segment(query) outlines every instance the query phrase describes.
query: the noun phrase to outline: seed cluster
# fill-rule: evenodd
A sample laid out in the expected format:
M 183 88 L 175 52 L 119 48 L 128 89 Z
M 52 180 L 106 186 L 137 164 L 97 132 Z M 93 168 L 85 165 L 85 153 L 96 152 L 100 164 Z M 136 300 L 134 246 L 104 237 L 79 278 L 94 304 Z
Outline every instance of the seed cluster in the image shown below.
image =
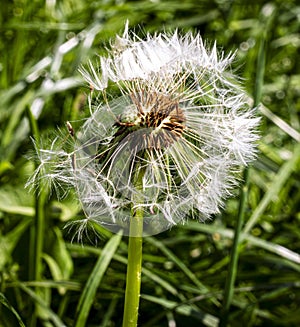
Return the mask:
M 157 234 L 185 220 L 189 214 L 203 221 L 220 211 L 225 199 L 229 196 L 236 185 L 241 167 L 254 159 L 256 153 L 257 127 L 260 121 L 248 107 L 248 96 L 241 91 L 241 87 L 229 68 L 235 56 L 217 51 L 216 44 L 209 50 L 199 34 L 178 35 L 180 33 L 147 35 L 145 41 L 125 30 L 123 36 L 118 36 L 118 42 L 106 57 L 100 57 L 100 68 L 91 63 L 80 71 L 93 90 L 89 101 L 91 115 L 75 135 L 72 126 L 68 125 L 71 143 L 75 140 L 74 149 L 70 149 L 70 143 L 63 148 L 58 137 L 53 142 L 50 149 L 38 149 L 39 166 L 27 185 L 33 185 L 43 177 L 59 191 L 66 185 L 75 190 L 83 206 L 87 221 L 95 221 L 114 233 L 122 229 L 125 235 L 129 235 L 132 213 L 136 210 L 143 210 L 144 236 Z M 110 101 L 105 93 L 111 81 L 119 89 L 121 96 Z M 104 103 L 94 105 L 92 96 L 97 91 L 104 93 Z
M 122 121 L 122 117 L 116 122 L 115 126 L 120 127 L 115 135 L 121 135 L 126 136 L 131 133 L 132 139 L 134 142 L 134 146 L 140 146 L 144 149 L 160 149 L 168 146 L 181 137 L 184 129 L 185 116 L 182 109 L 180 109 L 178 101 L 166 95 L 153 92 L 143 92 L 139 93 L 135 93 L 130 95 L 131 100 L 133 103 L 137 112 L 135 121 Z M 134 136 L 133 132 L 138 132 Z

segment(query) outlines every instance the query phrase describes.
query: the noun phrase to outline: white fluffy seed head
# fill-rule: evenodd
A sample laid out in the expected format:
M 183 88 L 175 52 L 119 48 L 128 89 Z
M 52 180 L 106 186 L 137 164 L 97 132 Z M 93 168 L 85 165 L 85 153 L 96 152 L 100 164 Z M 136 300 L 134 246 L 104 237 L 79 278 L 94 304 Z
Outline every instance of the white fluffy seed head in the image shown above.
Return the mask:
M 115 232 L 122 228 L 125 234 L 129 233 L 130 218 L 137 208 L 143 208 L 144 216 L 144 235 L 151 235 L 159 233 L 183 221 L 190 214 L 204 220 L 218 212 L 224 201 L 230 194 L 242 165 L 245 165 L 255 157 L 256 130 L 259 120 L 247 106 L 246 98 L 236 78 L 230 71 L 229 67 L 234 57 L 217 51 L 216 43 L 209 51 L 199 35 L 188 34 L 181 36 L 176 32 L 171 35 L 159 34 L 154 36 L 148 35 L 144 41 L 134 35 L 130 37 L 127 28 L 122 37 L 118 36 L 107 57 L 101 57 L 98 67 L 89 62 L 88 67 L 81 69 L 81 73 L 94 90 L 105 92 L 109 81 L 115 83 L 120 90 L 120 97 L 90 109 L 92 113 L 78 133 L 74 151 L 71 158 L 74 162 L 71 171 L 70 183 L 76 185 L 78 195 L 88 219 L 95 221 Z M 136 177 L 143 175 L 141 186 L 136 186 Z

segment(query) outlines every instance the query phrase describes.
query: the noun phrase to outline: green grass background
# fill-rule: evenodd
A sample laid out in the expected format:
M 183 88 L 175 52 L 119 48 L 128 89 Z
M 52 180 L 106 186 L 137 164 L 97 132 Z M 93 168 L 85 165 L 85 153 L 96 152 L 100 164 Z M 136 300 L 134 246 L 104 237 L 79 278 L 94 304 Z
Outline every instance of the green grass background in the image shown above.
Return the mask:
M 127 257 L 127 238 L 111 234 L 96 226 L 82 235 L 82 240 L 77 242 L 76 228 L 64 228 L 68 222 L 84 216 L 72 195 L 59 202 L 53 193 L 49 196 L 42 191 L 39 197 L 23 187 L 34 169 L 34 161 L 28 159 L 33 150 L 32 135 L 45 141 L 60 129 L 67 135 L 66 120 L 72 121 L 75 129 L 88 114 L 86 99 L 89 90 L 83 84 L 78 73 L 79 65 L 96 58 L 96 54 L 104 53 L 110 39 L 117 33 L 121 33 L 127 19 L 138 34 L 163 30 L 198 31 L 210 45 L 216 40 L 219 48 L 226 52 L 238 50 L 233 69 L 241 76 L 248 94 L 261 101 L 258 111 L 262 118 L 258 158 L 249 169 L 249 187 L 246 193 L 246 203 L 238 248 L 239 259 L 237 269 L 228 273 L 231 251 L 238 218 L 239 194 L 228 200 L 222 214 L 204 223 L 192 221 L 156 236 L 144 239 L 143 269 L 139 325 L 144 327 L 157 326 L 218 326 L 222 323 L 228 326 L 300 326 L 300 229 L 299 194 L 300 138 L 299 130 L 300 94 L 300 4 L 295 1 L 272 1 L 178 0 L 162 1 L 62 0 L 58 1 L 1 0 L 0 13 L 0 326 L 121 326 Z M 224 300 L 225 280 L 237 273 L 231 301 Z

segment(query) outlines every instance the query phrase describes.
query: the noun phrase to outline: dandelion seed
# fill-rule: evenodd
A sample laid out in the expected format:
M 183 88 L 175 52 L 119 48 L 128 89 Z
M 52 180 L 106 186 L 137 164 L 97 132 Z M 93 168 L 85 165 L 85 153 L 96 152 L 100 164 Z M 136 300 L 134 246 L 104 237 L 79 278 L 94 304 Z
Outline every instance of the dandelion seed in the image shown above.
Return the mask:
M 219 211 L 237 181 L 237 175 L 241 167 L 255 158 L 255 142 L 258 137 L 256 131 L 259 119 L 254 116 L 254 111 L 248 108 L 246 98 L 236 78 L 230 71 L 230 64 L 234 58 L 234 54 L 225 55 L 217 51 L 216 44 L 209 51 L 199 34 L 180 36 L 176 31 L 173 35 L 159 34 L 154 36 L 148 35 L 145 41 L 125 30 L 123 36 L 118 36 L 107 58 L 100 57 L 99 68 L 90 62 L 87 68 L 81 68 L 81 72 L 95 94 L 102 91 L 105 100 L 109 80 L 120 89 L 120 97 L 93 107 L 91 98 L 89 101 L 91 114 L 75 136 L 76 142 L 71 158 L 71 184 L 75 186 L 87 218 L 97 222 L 115 233 L 121 228 L 128 236 L 131 213 L 136 208 L 142 208 L 144 220 L 144 235 L 151 235 L 159 233 L 185 220 L 189 215 L 196 216 L 203 221 Z M 141 184 L 138 188 L 134 180 L 141 171 L 143 176 Z M 73 134 L 73 128 L 68 131 Z M 134 199 L 139 199 L 137 204 Z

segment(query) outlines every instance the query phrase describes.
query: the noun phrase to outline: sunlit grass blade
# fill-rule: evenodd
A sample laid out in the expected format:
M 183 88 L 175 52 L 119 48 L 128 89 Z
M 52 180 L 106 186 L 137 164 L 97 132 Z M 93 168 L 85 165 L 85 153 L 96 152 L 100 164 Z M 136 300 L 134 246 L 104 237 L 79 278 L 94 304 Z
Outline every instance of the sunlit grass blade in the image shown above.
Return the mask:
M 197 287 L 204 292 L 205 292 L 209 291 L 207 287 L 201 283 L 201 282 L 191 270 L 170 250 L 161 242 L 158 240 L 151 237 L 147 237 L 144 241 L 148 242 L 159 249 L 165 254 L 167 258 L 176 264 L 184 273 Z
M 176 302 L 165 299 L 143 294 L 142 297 L 143 299 L 160 305 L 166 310 L 171 310 L 176 312 L 181 315 L 194 318 L 200 322 L 205 326 L 211 327 L 215 327 L 218 326 L 218 321 L 220 320 L 216 317 L 210 314 L 204 312 L 200 310 L 200 309 L 184 303 L 182 305 L 180 302 Z
M 299 131 L 298 131 L 290 125 L 277 115 L 270 110 L 270 109 L 263 105 L 260 105 L 259 108 L 259 112 L 263 115 L 269 119 L 282 130 L 288 135 L 290 136 L 298 142 L 300 142 L 300 135 Z
M 279 256 L 289 261 L 296 264 L 292 266 L 298 271 L 300 270 L 299 266 L 296 265 L 300 263 L 300 255 L 297 253 L 285 247 L 249 234 L 242 232 L 240 238 L 242 241 L 247 242 L 245 246 L 250 245 L 256 246 L 262 249 L 266 250 Z M 234 231 L 230 229 L 227 229 L 213 225 L 208 225 L 191 222 L 187 225 L 184 228 L 200 232 L 207 233 L 211 235 L 217 234 L 225 238 L 234 239 Z M 284 264 L 284 262 L 281 263 Z
M 252 214 L 245 226 L 243 232 L 248 233 L 251 229 L 257 222 L 260 217 L 263 213 L 272 200 L 277 196 L 282 188 L 290 177 L 293 171 L 299 167 L 300 157 L 300 143 L 295 148 L 293 153 L 290 159 L 283 164 L 279 171 L 273 179 L 272 183 L 269 186 L 267 191 L 261 200 L 259 204 Z
M 82 327 L 86 326 L 86 321 L 96 294 L 99 285 L 105 272 L 106 272 L 108 266 L 120 243 L 122 236 L 121 234 L 116 234 L 108 241 L 100 255 L 95 265 L 93 270 L 88 279 L 80 298 L 76 311 L 75 327 Z
M 155 283 L 160 286 L 172 295 L 178 296 L 178 292 L 176 288 L 176 287 L 173 286 L 167 281 L 157 274 L 149 269 L 145 267 L 142 268 L 142 273 Z M 101 254 L 102 250 L 93 247 L 87 246 L 83 247 L 75 244 L 68 244 L 68 249 L 77 253 L 81 255 L 87 255 L 91 254 L 100 256 L 99 255 Z M 118 254 L 114 254 L 113 259 L 121 263 L 126 266 L 127 266 L 128 261 L 125 257 Z
M 5 156 L 6 160 L 11 160 L 13 157 L 16 150 L 20 144 L 23 140 L 21 137 L 21 133 L 16 133 L 16 131 L 21 125 L 20 121 L 28 105 L 33 101 L 34 93 L 31 89 L 19 100 L 16 100 L 15 107 L 10 115 L 9 119 L 6 125 L 1 138 L 1 148 L 5 150 Z M 17 134 L 20 137 L 16 137 Z

